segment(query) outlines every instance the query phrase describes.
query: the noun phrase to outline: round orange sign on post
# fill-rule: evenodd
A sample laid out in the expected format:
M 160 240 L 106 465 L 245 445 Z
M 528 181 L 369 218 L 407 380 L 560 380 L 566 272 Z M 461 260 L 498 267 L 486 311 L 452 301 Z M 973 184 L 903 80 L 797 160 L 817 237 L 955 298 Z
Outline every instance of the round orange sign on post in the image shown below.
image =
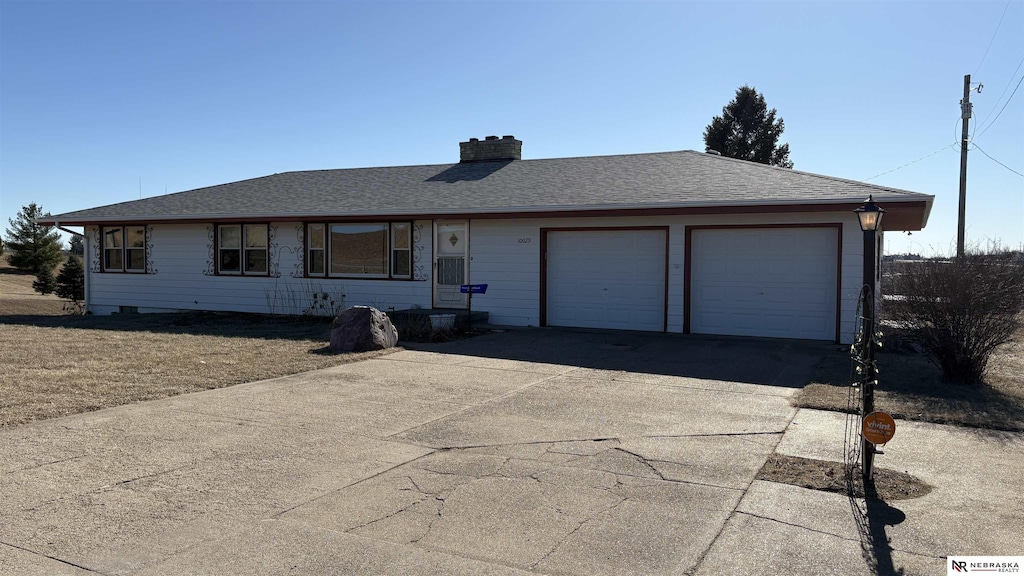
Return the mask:
M 869 414 L 864 417 L 862 425 L 862 434 L 865 440 L 875 445 L 884 444 L 893 438 L 895 432 L 896 426 L 894 419 L 888 414 L 880 411 L 876 411 Z

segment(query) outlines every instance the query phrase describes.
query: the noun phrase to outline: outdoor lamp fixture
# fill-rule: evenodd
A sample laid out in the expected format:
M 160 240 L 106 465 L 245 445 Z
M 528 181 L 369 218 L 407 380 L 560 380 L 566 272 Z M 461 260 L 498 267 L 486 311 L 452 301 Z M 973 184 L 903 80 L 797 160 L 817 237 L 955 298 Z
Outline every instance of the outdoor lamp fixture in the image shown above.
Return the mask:
M 854 210 L 864 235 L 863 262 L 863 279 L 864 287 L 862 295 L 864 299 L 862 311 L 861 332 L 858 338 L 862 345 L 859 361 L 864 368 L 863 378 L 861 386 L 861 418 L 874 412 L 874 385 L 877 374 L 874 359 L 875 325 L 876 283 L 876 237 L 885 210 L 877 206 L 870 194 L 865 204 Z M 872 480 L 873 462 L 876 451 L 874 444 L 865 439 L 862 432 L 861 460 L 862 470 L 865 486 Z
M 873 195 L 870 194 L 864 205 L 854 210 L 857 215 L 861 229 L 865 232 L 878 230 L 880 226 L 881 220 L 885 210 L 877 206 L 873 201 Z

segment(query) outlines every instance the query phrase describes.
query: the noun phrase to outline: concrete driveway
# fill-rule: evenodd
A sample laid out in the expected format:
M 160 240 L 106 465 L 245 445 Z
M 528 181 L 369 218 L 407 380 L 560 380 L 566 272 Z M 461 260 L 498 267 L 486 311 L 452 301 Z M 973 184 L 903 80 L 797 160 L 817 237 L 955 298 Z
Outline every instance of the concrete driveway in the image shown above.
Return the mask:
M 326 370 L 36 423 L 0 432 L 0 574 L 246 575 L 251 574 L 680 574 L 776 573 L 797 564 L 793 573 L 820 574 L 822 550 L 839 550 L 837 574 L 869 574 L 852 528 L 827 519 L 850 509 L 841 497 L 754 480 L 755 473 L 785 437 L 789 452 L 820 451 L 816 437 L 843 436 L 827 418 L 795 433 L 789 397 L 805 382 L 826 344 L 538 329 L 506 332 L 408 351 Z M 941 569 L 943 561 L 928 541 L 898 556 L 911 571 Z M 1018 437 L 1009 441 L 1016 454 L 1024 454 Z

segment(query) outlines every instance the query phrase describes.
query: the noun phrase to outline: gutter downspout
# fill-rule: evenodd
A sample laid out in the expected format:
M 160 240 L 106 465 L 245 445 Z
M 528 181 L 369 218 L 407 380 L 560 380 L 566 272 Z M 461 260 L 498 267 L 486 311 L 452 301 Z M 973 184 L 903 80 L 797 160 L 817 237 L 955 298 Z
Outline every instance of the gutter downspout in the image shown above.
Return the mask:
M 54 227 L 62 231 L 70 234 L 76 236 L 81 236 L 85 237 L 86 235 L 83 233 L 76 232 L 64 227 L 60 226 L 59 223 L 55 223 Z

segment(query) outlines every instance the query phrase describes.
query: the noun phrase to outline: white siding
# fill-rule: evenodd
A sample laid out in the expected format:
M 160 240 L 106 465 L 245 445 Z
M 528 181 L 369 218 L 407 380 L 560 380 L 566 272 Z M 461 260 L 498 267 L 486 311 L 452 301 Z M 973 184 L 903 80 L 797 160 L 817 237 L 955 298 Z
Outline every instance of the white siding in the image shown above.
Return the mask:
M 281 276 L 277 278 L 214 276 L 204 274 L 211 255 L 207 224 L 152 225 L 152 262 L 156 273 L 143 275 L 88 273 L 88 308 L 98 314 L 116 312 L 120 306 L 134 306 L 143 311 L 170 310 L 209 310 L 269 312 L 275 295 L 302 294 L 321 289 L 336 294 L 345 294 L 345 305 L 367 304 L 385 308 L 431 307 L 432 282 L 431 221 L 417 221 L 421 230 L 419 263 L 426 281 L 413 281 L 292 278 L 301 248 L 294 223 L 277 223 L 275 256 Z M 490 312 L 490 323 L 519 326 L 537 326 L 540 322 L 540 228 L 669 226 L 668 265 L 667 332 L 679 332 L 683 330 L 685 227 L 699 225 L 825 223 L 842 222 L 842 265 L 840 275 L 840 333 L 842 342 L 851 342 L 856 302 L 861 284 L 862 264 L 862 233 L 852 212 L 831 213 L 639 217 L 566 218 L 473 220 L 470 225 L 470 267 L 468 283 L 489 283 L 488 293 L 473 296 L 472 309 Z M 96 235 L 89 235 L 87 267 L 94 269 Z M 277 312 L 289 312 L 278 305 Z
M 116 312 L 122 307 L 137 307 L 140 312 L 199 310 L 299 314 L 312 303 L 312 292 L 327 292 L 337 301 L 344 301 L 345 306 L 370 305 L 383 309 L 393 306 L 397 309 L 430 306 L 431 282 L 429 221 L 417 223 L 427 227 L 420 240 L 425 243 L 419 258 L 426 280 L 372 280 L 293 277 L 301 274 L 300 256 L 302 249 L 300 234 L 301 225 L 293 222 L 271 223 L 275 230 L 271 258 L 280 277 L 212 276 L 212 257 L 209 224 L 152 225 L 150 252 L 154 274 L 118 274 L 90 272 L 89 309 L 96 314 Z M 96 253 L 90 253 L 90 265 Z

